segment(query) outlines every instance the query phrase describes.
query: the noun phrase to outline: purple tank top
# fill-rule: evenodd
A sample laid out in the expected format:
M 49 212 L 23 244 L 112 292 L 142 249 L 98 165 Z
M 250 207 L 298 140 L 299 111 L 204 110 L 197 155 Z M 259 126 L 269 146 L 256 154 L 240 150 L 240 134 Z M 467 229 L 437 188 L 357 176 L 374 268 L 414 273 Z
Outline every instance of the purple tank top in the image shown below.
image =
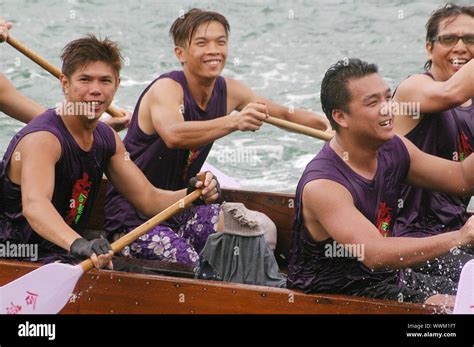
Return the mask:
M 395 271 L 372 271 L 354 257 L 340 257 L 328 255 L 327 251 L 332 248 L 337 249 L 337 245 L 332 237 L 322 241 L 315 241 L 303 223 L 302 208 L 302 196 L 305 185 L 313 180 L 326 179 L 334 181 L 345 187 L 350 193 L 354 201 L 355 207 L 369 220 L 374 224 L 382 235 L 391 237 L 391 231 L 397 212 L 397 208 L 400 191 L 409 169 L 410 162 L 409 155 L 404 144 L 399 137 L 396 136 L 379 149 L 377 159 L 377 170 L 373 180 L 369 180 L 354 172 L 335 152 L 327 143 L 320 152 L 307 166 L 299 182 L 296 192 L 296 207 L 288 272 L 288 287 L 297 288 L 309 293 L 313 292 L 326 293 L 346 293 L 351 290 L 372 285 L 397 274 Z
M 400 210 L 394 229 L 394 236 L 424 237 L 458 229 L 467 221 L 468 216 L 466 211 L 470 198 L 453 196 L 443 193 L 435 192 L 404 184 L 401 197 L 403 201 L 403 206 Z M 416 127 L 405 136 L 421 150 L 426 153 L 449 160 L 462 161 L 473 152 L 474 144 L 474 99 L 473 104 L 467 107 L 457 107 L 435 114 L 425 115 Z M 425 73 L 431 77 L 430 73 Z
M 226 83 L 224 77 L 218 77 L 206 110 L 200 108 L 192 96 L 183 71 L 174 71 L 162 75 L 152 82 L 141 95 L 136 105 L 130 126 L 124 141 L 125 146 L 130 155 L 131 160 L 136 164 L 154 186 L 163 189 L 176 191 L 185 188 L 189 179 L 199 172 L 207 157 L 214 142 L 212 142 L 200 148 L 190 149 L 169 149 L 158 134 L 146 135 L 138 126 L 138 114 L 142 98 L 155 82 L 160 79 L 169 78 L 180 84 L 183 90 L 184 108 L 183 116 L 185 121 L 203 121 L 217 118 L 227 114 L 227 94 Z M 149 219 L 134 209 L 129 202 L 120 195 L 116 189 L 109 185 L 107 191 L 105 203 L 105 229 L 108 234 L 122 231 L 131 227 L 137 226 Z M 172 227 L 176 227 L 188 218 L 186 212 L 162 224 Z
M 30 226 L 22 214 L 21 187 L 10 180 L 7 173 L 8 165 L 20 140 L 28 134 L 39 131 L 47 131 L 56 136 L 60 143 L 62 152 L 60 158 L 55 167 L 55 182 L 52 203 L 58 212 L 69 226 L 80 234 L 86 228 L 93 204 L 99 189 L 103 174 L 106 169 L 108 161 L 115 152 L 116 148 L 115 137 L 112 128 L 99 121 L 93 134 L 94 140 L 90 151 L 86 152 L 81 149 L 67 129 L 60 116 L 57 115 L 54 109 L 50 109 L 34 119 L 14 136 L 9 145 L 0 166 L 0 240 L 24 243 L 39 243 L 40 258 L 55 254 L 66 254 L 65 250 L 40 237 Z

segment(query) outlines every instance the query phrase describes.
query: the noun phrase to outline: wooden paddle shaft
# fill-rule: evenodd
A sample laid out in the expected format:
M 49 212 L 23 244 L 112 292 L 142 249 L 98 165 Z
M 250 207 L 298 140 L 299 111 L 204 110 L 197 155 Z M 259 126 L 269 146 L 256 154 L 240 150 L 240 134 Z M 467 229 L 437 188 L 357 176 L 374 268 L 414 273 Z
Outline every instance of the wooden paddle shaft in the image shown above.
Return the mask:
M 193 202 L 201 196 L 202 189 L 197 189 L 170 206 L 143 224 L 123 236 L 112 244 L 112 250 L 114 254 L 120 251 L 124 248 L 129 245 L 141 236 L 145 234 L 157 225 L 162 223 L 170 218 L 174 215 L 190 206 Z M 88 271 L 93 268 L 93 264 L 90 258 L 78 264 L 83 268 L 84 272 Z M 204 182 L 206 176 L 205 172 L 197 175 L 199 181 Z
M 182 199 L 181 199 L 160 213 L 141 225 L 125 235 L 111 245 L 114 253 L 116 253 L 132 243 L 134 241 L 157 225 L 167 220 L 177 213 L 182 211 L 191 205 L 193 201 L 197 200 L 201 195 L 201 189 L 197 189 Z
M 292 131 L 306 135 L 325 141 L 331 140 L 332 136 L 329 134 L 323 131 L 315 129 L 302 125 L 270 116 L 269 116 L 263 121 L 265 122 Z
M 172 216 L 188 207 L 192 202 L 201 196 L 201 189 L 197 189 L 190 194 L 183 198 L 149 220 L 111 244 L 114 254 L 120 251 L 124 248 L 129 245 L 141 236 L 145 234 L 157 225 L 162 223 L 172 217 Z M 91 259 L 87 259 L 79 264 L 84 270 L 84 272 L 88 271 L 94 267 Z
M 10 45 L 29 58 L 35 62 L 49 72 L 54 76 L 59 79 L 61 72 L 59 69 L 52 65 L 47 61 L 36 53 L 14 38 L 10 36 L 7 39 L 7 41 Z M 122 117 L 121 113 L 111 106 L 106 111 L 113 117 Z

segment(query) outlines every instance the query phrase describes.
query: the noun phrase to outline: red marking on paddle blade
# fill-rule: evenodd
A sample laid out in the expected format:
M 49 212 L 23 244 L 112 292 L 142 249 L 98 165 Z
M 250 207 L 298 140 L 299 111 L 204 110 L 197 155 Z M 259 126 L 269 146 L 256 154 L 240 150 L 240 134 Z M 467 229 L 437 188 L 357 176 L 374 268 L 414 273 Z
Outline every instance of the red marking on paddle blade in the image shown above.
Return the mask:
M 29 291 L 25 292 L 28 294 L 25 299 L 27 305 L 33 305 L 33 310 L 35 310 L 36 304 L 37 299 L 39 295 Z
M 21 305 L 16 305 L 12 303 L 11 302 L 11 306 L 6 308 L 7 313 L 5 314 L 12 315 L 17 314 L 21 312 L 22 308 Z

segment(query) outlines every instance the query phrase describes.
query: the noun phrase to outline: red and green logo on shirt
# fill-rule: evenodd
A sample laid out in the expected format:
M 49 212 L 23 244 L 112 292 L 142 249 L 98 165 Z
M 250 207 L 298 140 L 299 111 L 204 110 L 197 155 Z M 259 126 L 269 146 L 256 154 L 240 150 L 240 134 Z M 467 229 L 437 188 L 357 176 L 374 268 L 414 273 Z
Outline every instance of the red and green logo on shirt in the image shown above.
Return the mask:
M 194 160 L 198 157 L 199 153 L 199 149 L 193 149 L 189 151 L 189 152 L 187 160 L 185 167 L 183 171 L 183 175 L 182 176 L 183 180 L 186 180 L 188 174 L 189 168 Z
M 387 237 L 389 236 L 391 219 L 391 208 L 387 207 L 385 202 L 382 202 L 379 207 L 377 218 L 376 226 L 382 236 Z
M 463 131 L 461 130 L 458 138 L 458 142 L 457 147 L 458 157 L 460 162 L 467 158 L 473 151 L 473 150 L 469 142 L 469 138 L 465 135 Z
M 87 173 L 83 173 L 83 177 L 77 180 L 74 184 L 70 201 L 70 209 L 66 218 L 66 222 L 68 225 L 77 224 L 82 216 L 84 211 L 85 206 L 93 183 L 89 181 L 89 177 Z

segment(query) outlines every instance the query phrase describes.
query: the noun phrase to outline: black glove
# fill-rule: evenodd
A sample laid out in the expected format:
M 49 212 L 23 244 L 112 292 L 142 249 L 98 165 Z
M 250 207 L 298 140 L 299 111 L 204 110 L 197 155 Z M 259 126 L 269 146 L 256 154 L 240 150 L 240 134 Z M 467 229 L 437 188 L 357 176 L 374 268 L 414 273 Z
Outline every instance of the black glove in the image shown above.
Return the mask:
M 89 258 L 94 252 L 98 256 L 102 254 L 106 254 L 112 249 L 110 243 L 105 238 L 95 239 L 89 241 L 83 238 L 78 238 L 71 244 L 70 251 L 73 256 L 80 259 L 85 259 Z
M 195 176 L 196 177 L 192 177 L 189 181 L 187 190 L 186 194 L 188 195 L 194 191 L 196 190 L 196 183 L 198 182 L 198 178 Z M 212 178 L 216 180 L 216 187 L 218 195 L 218 199 L 217 199 L 216 203 L 220 201 L 222 196 L 222 194 L 219 182 L 216 176 L 214 174 Z M 205 205 L 205 201 L 200 198 L 193 201 L 193 205 L 197 206 L 204 205 Z

